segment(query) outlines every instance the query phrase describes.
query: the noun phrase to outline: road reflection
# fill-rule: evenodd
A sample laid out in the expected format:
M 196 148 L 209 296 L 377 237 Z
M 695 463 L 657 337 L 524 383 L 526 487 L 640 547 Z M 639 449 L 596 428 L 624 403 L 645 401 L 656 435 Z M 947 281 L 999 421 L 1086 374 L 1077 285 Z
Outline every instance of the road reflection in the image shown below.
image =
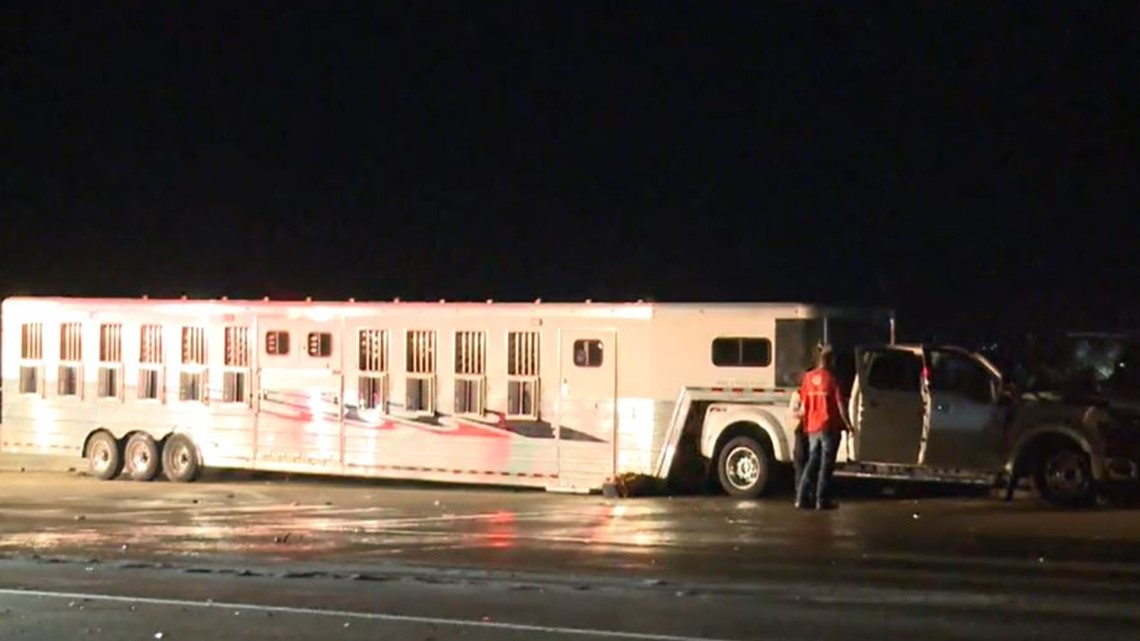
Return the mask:
M 0 550 L 103 558 L 245 556 L 250 558 L 361 562 L 395 561 L 537 569 L 570 566 L 585 569 L 754 573 L 797 560 L 826 559 L 832 562 L 936 555 L 1032 559 L 1085 558 L 1140 563 L 1140 513 L 1124 511 L 1079 514 L 1012 508 L 983 499 L 847 501 L 832 512 L 798 512 L 783 498 L 745 502 L 708 496 L 622 500 L 510 492 L 365 489 L 302 483 L 203 485 L 99 483 L 62 477 L 46 491 L 31 480 L 8 476 L 0 487 Z

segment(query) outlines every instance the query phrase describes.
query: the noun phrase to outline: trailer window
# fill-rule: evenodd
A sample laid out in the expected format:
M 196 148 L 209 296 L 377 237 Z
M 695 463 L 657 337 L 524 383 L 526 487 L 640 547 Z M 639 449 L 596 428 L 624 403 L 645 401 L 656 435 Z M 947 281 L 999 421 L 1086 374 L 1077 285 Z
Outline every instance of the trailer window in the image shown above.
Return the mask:
M 182 330 L 181 343 L 181 368 L 179 376 L 179 400 L 194 402 L 208 402 L 208 377 L 206 369 L 207 357 L 207 345 L 205 328 L 195 326 L 184 326 Z
M 142 325 L 140 333 L 140 363 L 151 365 L 158 365 L 164 363 L 162 326 L 156 325 Z
M 720 367 L 765 367 L 771 364 L 771 343 L 767 338 L 753 337 L 718 337 L 712 342 L 711 351 L 711 357 L 714 365 Z
M 290 348 L 289 333 L 286 331 L 272 330 L 265 333 L 265 354 L 275 356 L 285 356 L 289 354 Z
M 39 367 L 23 365 L 20 368 L 20 394 L 34 394 L 38 393 L 39 385 Z
M 163 347 L 163 328 L 159 325 L 143 325 L 140 330 L 139 373 L 139 381 L 136 395 L 139 400 L 160 400 L 162 396 L 162 366 L 164 362 Z
M 184 371 L 180 373 L 180 391 L 179 400 L 184 401 L 195 401 L 206 402 L 205 372 L 188 372 Z
M 434 408 L 435 394 L 434 389 L 434 379 L 430 378 L 410 378 L 407 380 L 406 393 L 406 409 L 409 411 L 430 413 L 435 411 Z
M 539 375 L 539 359 L 540 351 L 539 332 L 530 331 L 508 332 L 507 369 L 508 389 L 507 418 L 520 418 L 537 420 L 539 416 L 538 392 L 540 388 Z
M 43 329 L 42 323 L 29 323 L 21 325 L 21 357 L 19 390 L 20 394 L 40 394 L 40 381 L 42 377 L 43 341 L 42 343 Z
M 316 358 L 326 358 L 332 356 L 333 346 L 333 337 L 331 333 L 325 332 L 312 332 L 308 334 L 308 356 Z
M 775 373 L 776 385 L 784 387 L 799 387 L 804 373 L 815 366 L 815 357 L 818 345 L 823 342 L 823 321 L 819 318 L 812 319 L 777 319 L 775 325 Z
M 43 327 L 42 323 L 31 323 L 22 325 L 21 350 L 21 358 L 25 360 L 42 360 L 43 356 L 43 346 L 42 339 Z
M 603 345 L 602 341 L 594 339 L 580 339 L 575 341 L 573 345 L 574 361 L 576 366 L 581 367 L 600 367 L 603 363 Z
M 100 331 L 99 369 L 98 390 L 98 398 L 120 398 L 121 394 L 122 354 L 122 324 L 101 324 Z
M 406 410 L 431 413 L 435 411 L 435 399 L 436 334 L 432 330 L 409 330 L 406 334 Z
M 359 375 L 358 382 L 359 408 L 364 409 L 379 409 L 386 413 L 388 404 L 388 340 L 386 331 L 377 329 L 360 329 L 358 337 L 358 367 Z
M 224 337 L 223 402 L 230 403 L 248 403 L 248 382 L 250 374 L 251 348 L 249 336 L 249 328 L 240 326 L 230 326 L 225 328 Z
M 484 410 L 484 391 L 486 356 L 486 333 L 478 331 L 461 331 L 455 333 L 455 388 L 454 409 L 457 414 L 467 414 L 482 415 Z
M 139 386 L 137 392 L 137 397 L 141 400 L 161 400 L 161 378 L 159 372 L 153 369 L 140 369 Z
M 80 396 L 80 382 L 82 378 L 80 374 L 82 363 L 82 325 L 78 323 L 63 323 L 60 327 L 60 361 L 57 393 L 61 396 Z

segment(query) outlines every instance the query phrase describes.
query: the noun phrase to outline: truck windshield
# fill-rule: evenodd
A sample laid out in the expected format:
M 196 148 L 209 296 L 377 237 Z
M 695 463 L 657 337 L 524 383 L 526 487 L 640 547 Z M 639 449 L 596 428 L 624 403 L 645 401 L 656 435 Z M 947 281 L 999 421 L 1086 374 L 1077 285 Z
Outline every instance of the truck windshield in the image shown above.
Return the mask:
M 1029 391 L 1060 390 L 1109 394 L 1115 396 L 1140 397 L 1140 348 L 1132 338 L 1108 335 L 1098 336 L 1071 335 L 1045 342 L 1027 354 L 1024 365 L 1017 368 L 1021 384 Z

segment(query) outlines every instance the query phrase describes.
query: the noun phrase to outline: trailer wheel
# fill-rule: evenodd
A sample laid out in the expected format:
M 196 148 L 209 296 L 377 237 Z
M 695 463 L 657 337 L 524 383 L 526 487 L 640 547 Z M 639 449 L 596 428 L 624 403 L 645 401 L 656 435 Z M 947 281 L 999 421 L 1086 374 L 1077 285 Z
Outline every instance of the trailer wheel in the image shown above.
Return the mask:
M 119 443 L 110 433 L 100 431 L 90 437 L 86 450 L 86 456 L 91 475 L 102 480 L 110 480 L 119 475 L 123 467 L 123 458 Z
M 767 488 L 771 469 L 771 460 L 766 450 L 753 438 L 746 436 L 732 438 L 721 450 L 717 464 L 720 483 L 725 491 L 731 496 L 746 498 L 753 498 L 762 495 Z
M 129 438 L 124 449 L 124 474 L 132 480 L 147 482 L 154 480 L 158 474 L 160 463 L 160 454 L 158 445 L 152 436 L 145 433 L 136 433 Z
M 173 434 L 167 440 L 163 449 L 162 460 L 162 467 L 165 475 L 171 482 L 192 482 L 198 478 L 202 468 L 196 448 L 190 438 L 182 434 Z
M 1096 492 L 1091 473 L 1091 467 L 1088 455 L 1073 443 L 1063 443 L 1049 448 L 1042 452 L 1035 465 L 1032 478 L 1034 491 L 1041 500 L 1054 507 L 1071 508 L 1081 508 L 1093 505 L 1096 501 Z

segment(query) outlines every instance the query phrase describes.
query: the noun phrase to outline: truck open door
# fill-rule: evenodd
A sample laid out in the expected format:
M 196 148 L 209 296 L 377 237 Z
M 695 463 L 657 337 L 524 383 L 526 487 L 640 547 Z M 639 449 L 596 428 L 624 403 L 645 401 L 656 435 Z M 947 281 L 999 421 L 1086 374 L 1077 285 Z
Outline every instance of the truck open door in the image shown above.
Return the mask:
M 927 374 L 925 385 L 929 408 L 928 418 L 923 427 L 923 435 L 917 463 L 924 466 L 970 470 L 995 470 L 1001 468 L 1003 443 L 1002 424 L 1002 409 L 999 404 L 1001 389 L 1001 374 L 980 357 L 960 349 L 941 347 L 924 347 L 923 359 Z
M 908 465 L 914 465 L 917 459 L 924 425 L 924 403 L 921 391 L 922 362 L 921 353 L 909 348 L 882 346 L 856 348 L 856 377 L 849 406 L 855 434 L 855 460 L 860 462 Z

